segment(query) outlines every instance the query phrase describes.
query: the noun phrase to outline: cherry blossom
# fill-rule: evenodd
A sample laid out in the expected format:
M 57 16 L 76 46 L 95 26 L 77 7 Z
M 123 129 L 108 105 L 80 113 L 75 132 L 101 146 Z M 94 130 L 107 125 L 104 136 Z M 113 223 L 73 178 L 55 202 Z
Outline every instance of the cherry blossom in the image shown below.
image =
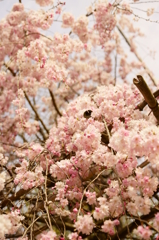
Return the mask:
M 78 231 L 83 233 L 84 234 L 88 235 L 92 232 L 94 225 L 94 223 L 92 217 L 89 215 L 85 215 L 82 217 L 83 216 L 79 216 L 78 220 L 75 224 L 75 227 Z
M 0 21 L 0 189 L 1 193 L 0 202 L 0 238 L 15 238 L 21 240 L 33 239 L 78 240 L 97 237 L 98 239 L 123 238 L 155 239 L 159 231 L 159 219 L 158 212 L 159 160 L 158 100 L 158 87 L 153 75 L 137 52 L 135 41 L 136 37 L 142 37 L 141 29 L 134 26 L 132 18 L 136 12 L 128 2 L 99 0 L 88 7 L 86 14 L 76 17 L 70 12 L 65 12 L 65 2 L 48 0 L 35 0 L 41 6 L 36 10 L 29 10 L 23 1 L 15 4 L 5 18 Z M 147 91 L 154 92 L 155 107 L 151 107 L 145 93 L 137 89 L 137 84 L 132 85 L 132 77 L 136 74 L 138 79 L 144 76 L 149 87 Z M 55 33 L 47 30 L 58 24 L 58 20 L 65 32 Z M 147 15 L 152 14 L 153 10 L 148 8 Z M 136 57 L 135 61 L 132 55 Z

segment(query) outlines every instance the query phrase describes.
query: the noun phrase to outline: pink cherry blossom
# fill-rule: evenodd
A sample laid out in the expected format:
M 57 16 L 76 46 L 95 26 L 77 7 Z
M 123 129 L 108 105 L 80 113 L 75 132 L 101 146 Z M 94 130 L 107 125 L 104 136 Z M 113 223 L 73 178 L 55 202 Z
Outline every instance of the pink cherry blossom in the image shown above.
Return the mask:
M 95 225 L 91 216 L 89 215 L 85 215 L 82 217 L 83 216 L 79 216 L 77 221 L 75 223 L 75 228 L 79 231 L 77 232 L 82 232 L 84 234 L 89 235 L 92 231 Z

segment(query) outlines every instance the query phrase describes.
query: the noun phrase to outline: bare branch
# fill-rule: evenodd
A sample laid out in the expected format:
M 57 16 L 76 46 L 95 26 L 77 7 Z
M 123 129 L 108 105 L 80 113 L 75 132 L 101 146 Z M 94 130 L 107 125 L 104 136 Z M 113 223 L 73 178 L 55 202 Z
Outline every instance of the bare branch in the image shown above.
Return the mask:
M 38 113 L 33 105 L 30 100 L 25 91 L 24 90 L 24 94 L 30 106 L 34 112 L 37 118 L 41 123 L 47 133 L 49 134 L 49 131 L 46 127 L 43 121 L 40 117 Z M 46 140 L 46 137 L 45 138 Z
M 136 80 L 134 77 L 133 82 L 134 84 L 139 90 L 143 96 L 148 105 L 152 111 L 158 122 L 159 122 L 159 110 L 158 103 L 154 96 L 151 92 L 151 90 L 150 90 L 142 76 L 138 75 Z
M 139 109 L 141 112 L 147 104 L 147 103 L 144 99 L 142 102 L 137 105 L 136 109 Z M 159 90 L 158 90 L 153 93 L 153 94 L 156 99 L 159 95 Z
M 50 230 L 52 230 L 52 226 L 51 219 L 49 214 L 48 203 L 47 188 L 47 183 L 48 169 L 48 161 L 47 157 L 45 157 L 46 161 L 46 169 L 45 184 L 45 190 L 44 188 L 45 194 L 45 200 L 44 205 L 48 218 L 49 224 L 50 226 L 49 225 Z
M 136 50 L 133 51 L 133 52 L 138 60 L 139 60 L 140 63 L 142 63 L 142 65 L 145 70 L 149 76 L 154 85 L 157 86 L 156 82 L 150 71 L 141 58 L 138 54 Z M 130 42 L 123 32 L 119 26 L 117 26 L 117 28 L 120 33 L 123 37 L 126 42 L 131 49 L 132 47 Z
M 63 116 L 62 115 L 57 106 L 53 93 L 51 90 L 49 90 L 52 101 L 53 105 L 54 106 L 56 111 L 59 116 Z
M 31 227 L 41 216 L 38 216 L 29 226 L 25 231 L 22 237 L 23 238 L 26 234 L 27 232 Z

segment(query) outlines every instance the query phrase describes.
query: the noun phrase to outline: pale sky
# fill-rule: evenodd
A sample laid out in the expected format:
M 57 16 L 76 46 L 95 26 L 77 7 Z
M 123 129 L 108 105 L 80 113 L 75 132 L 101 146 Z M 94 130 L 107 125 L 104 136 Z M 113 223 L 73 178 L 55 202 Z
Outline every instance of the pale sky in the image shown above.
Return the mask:
M 142 31 L 145 35 L 145 37 L 136 40 L 136 43 L 138 47 L 138 50 L 139 54 L 152 72 L 153 72 L 156 79 L 159 84 L 159 22 L 155 23 L 148 21 L 140 19 L 139 18 L 139 22 L 135 22 L 136 26 L 140 27 Z M 136 15 L 148 19 L 150 18 L 152 22 L 153 21 L 159 20 L 159 1 L 149 0 L 140 0 L 135 4 L 131 4 Z M 93 0 L 65 0 L 66 4 L 64 8 L 65 10 L 66 11 L 71 13 L 76 17 L 78 17 L 83 14 L 84 14 L 85 16 L 87 7 L 91 5 L 91 3 L 95 1 Z M 0 0 L 0 19 L 4 18 L 11 9 L 13 5 L 13 4 L 17 2 L 17 0 Z M 61 23 L 59 22 L 54 22 L 53 25 L 49 31 L 50 36 L 51 35 L 58 31 L 63 32 L 68 32 L 68 29 L 61 29 Z M 40 7 L 36 4 L 34 0 L 22 0 L 23 3 L 26 9 L 36 9 Z M 155 8 L 155 12 L 152 16 L 148 17 L 147 16 L 143 10 L 147 10 L 147 8 Z M 155 59 L 148 54 L 149 50 L 156 51 L 155 55 Z M 134 0 L 126 0 L 126 2 L 134 3 Z

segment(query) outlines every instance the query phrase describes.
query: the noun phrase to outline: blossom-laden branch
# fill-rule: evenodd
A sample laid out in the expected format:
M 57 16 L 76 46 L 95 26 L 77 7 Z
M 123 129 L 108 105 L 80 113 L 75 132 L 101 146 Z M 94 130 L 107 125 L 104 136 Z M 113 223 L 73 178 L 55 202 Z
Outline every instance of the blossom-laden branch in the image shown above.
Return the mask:
M 137 78 L 138 79 L 134 78 L 133 81 L 134 85 L 137 87 L 143 96 L 146 102 L 152 111 L 154 115 L 158 122 L 159 122 L 159 108 L 158 103 L 155 97 L 151 92 L 151 90 L 150 90 L 142 76 L 138 75 Z
M 38 120 L 39 120 L 46 131 L 48 134 L 49 132 L 45 125 L 43 121 L 40 117 L 37 111 L 31 102 L 28 96 L 24 90 L 24 94 L 26 98 L 26 99 L 28 102 L 30 106 L 34 112 Z M 16 77 L 16 73 L 11 69 L 13 68 L 10 68 L 4 61 L 4 66 L 9 70 L 12 75 L 12 76 Z M 46 139 L 46 137 L 44 133 L 42 128 L 40 126 L 40 130 L 39 130 L 44 140 Z M 38 134 L 37 137 L 38 139 Z

